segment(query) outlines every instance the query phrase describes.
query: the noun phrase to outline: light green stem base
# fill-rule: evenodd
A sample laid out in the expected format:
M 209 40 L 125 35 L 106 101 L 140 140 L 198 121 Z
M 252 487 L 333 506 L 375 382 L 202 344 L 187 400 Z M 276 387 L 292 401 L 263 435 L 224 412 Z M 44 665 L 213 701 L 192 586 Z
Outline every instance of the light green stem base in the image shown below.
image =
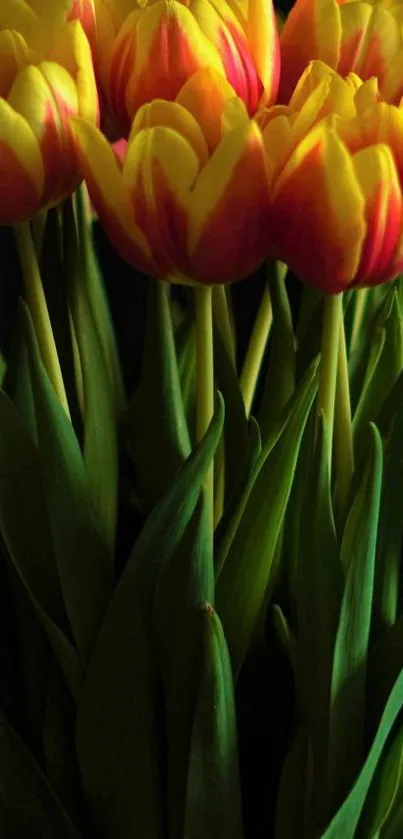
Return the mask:
M 328 459 L 329 473 L 331 473 L 335 403 L 341 322 L 343 315 L 343 301 L 342 294 L 336 295 L 325 295 L 324 300 L 321 352 L 321 360 L 319 372 L 319 386 L 317 400 L 317 415 L 318 418 L 322 412 L 328 428 Z
M 195 287 L 196 337 L 197 389 L 196 437 L 198 442 L 202 439 L 206 432 L 214 413 L 214 379 L 213 346 L 212 291 L 211 287 L 199 285 Z M 206 476 L 205 483 L 205 492 L 208 520 L 208 525 L 212 547 L 214 527 L 214 463 L 212 463 Z
M 36 252 L 33 242 L 29 222 L 24 222 L 14 227 L 24 282 L 26 300 L 31 316 L 35 330 L 43 362 L 48 375 L 60 402 L 68 417 L 70 417 L 69 407 L 53 333 L 40 274 Z
M 265 287 L 260 305 L 252 332 L 240 378 L 240 387 L 244 402 L 246 415 L 249 417 L 263 358 L 272 326 L 272 310 L 269 289 L 267 285 Z

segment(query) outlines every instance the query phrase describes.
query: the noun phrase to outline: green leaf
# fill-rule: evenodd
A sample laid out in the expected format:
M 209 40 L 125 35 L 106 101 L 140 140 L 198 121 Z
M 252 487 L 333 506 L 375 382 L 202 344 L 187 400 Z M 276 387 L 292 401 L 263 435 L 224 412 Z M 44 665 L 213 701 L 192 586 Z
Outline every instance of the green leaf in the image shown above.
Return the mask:
M 68 274 L 68 292 L 75 335 L 77 341 L 83 387 L 84 443 L 84 460 L 88 490 L 96 517 L 98 530 L 109 552 L 111 567 L 113 563 L 116 529 L 118 481 L 117 436 L 117 420 L 113 384 L 110 380 L 102 345 L 91 308 L 88 291 L 89 279 L 86 275 L 88 267 L 82 256 L 76 225 L 71 206 L 66 204 L 64 216 L 64 231 L 66 243 L 66 266 Z
M 262 452 L 238 512 L 238 524 L 225 560 L 217 580 L 216 593 L 217 609 L 222 619 L 231 654 L 235 674 L 239 672 L 260 614 L 268 585 L 272 583 L 273 560 L 293 481 L 302 436 L 317 388 L 316 373 L 317 363 L 308 373 L 293 403 L 292 410 L 275 445 L 269 440 Z
M 2 352 L 0 350 L 0 388 L 3 384 L 4 380 L 7 370 L 7 363 L 5 358 Z
M 75 695 L 81 676 L 81 667 L 76 650 L 69 639 L 69 629 L 58 576 L 41 470 L 38 454 L 17 410 L 5 393 L 0 393 L 0 532 L 10 558 L 32 602 L 66 677 L 71 690 Z
M 155 651 L 161 673 L 167 720 L 166 742 L 167 746 L 167 782 L 169 833 L 170 839 L 182 839 L 190 742 L 199 678 L 202 641 L 202 630 L 198 605 L 207 599 L 212 600 L 214 591 L 214 568 L 208 533 L 208 523 L 202 497 L 179 544 L 164 566 L 157 582 L 153 604 L 153 634 Z
M 371 748 L 363 766 L 349 794 L 320 839 L 354 839 L 355 833 L 368 791 L 390 734 L 403 706 L 403 670 L 396 681 L 389 697 L 377 732 Z
M 152 509 L 169 486 L 190 452 L 190 443 L 179 378 L 169 299 L 169 285 L 159 280 L 150 280 L 148 288 L 148 309 L 141 381 L 129 405 L 124 421 L 124 431 L 128 449 L 136 465 L 137 487 L 141 499 L 147 511 Z
M 40 769 L 21 741 L 0 708 L 0 835 L 6 839 L 14 839 L 14 837 L 41 837 L 41 839 L 79 839 L 79 835 L 51 789 Z
M 364 753 L 364 719 L 363 710 L 365 706 L 367 661 L 373 596 L 375 557 L 382 475 L 382 442 L 375 425 L 371 425 L 371 444 L 369 460 L 346 522 L 341 549 L 341 562 L 347 574 L 335 644 L 331 692 L 329 747 L 329 796 L 330 808 L 337 806 L 362 764 Z
M 271 261 L 268 265 L 268 277 L 273 315 L 273 323 L 271 335 L 271 346 L 268 367 L 263 389 L 262 401 L 258 416 L 262 437 L 265 442 L 282 414 L 295 389 L 295 366 L 296 360 L 294 335 L 291 310 L 286 287 L 283 267 L 279 264 Z
M 237 732 L 231 662 L 221 622 L 217 613 L 206 603 L 200 612 L 203 626 L 203 645 L 199 687 L 193 725 L 190 749 L 184 839 L 221 839 L 224 830 L 226 839 L 242 839 L 243 833 L 237 747 Z
M 109 383 L 112 390 L 115 417 L 119 417 L 124 409 L 126 401 L 123 381 L 114 328 L 101 270 L 97 258 L 93 235 L 93 226 L 90 218 L 90 214 L 85 212 L 85 202 L 84 187 L 80 186 L 76 193 L 76 202 L 77 218 L 80 242 L 84 263 L 84 270 L 83 274 L 88 300 L 101 349 Z
M 47 505 L 58 572 L 66 609 L 74 637 L 81 656 L 85 660 L 88 656 L 100 628 L 114 586 L 110 557 L 96 528 L 93 511 L 90 502 L 86 473 L 81 453 L 72 427 L 58 400 L 42 364 L 36 339 L 28 311 L 24 307 L 25 317 L 26 339 L 28 344 L 37 423 L 39 452 Z
M 375 421 L 382 406 L 389 392 L 402 369 L 403 361 L 403 341 L 402 320 L 396 288 L 392 285 L 383 305 L 382 309 L 374 330 L 371 351 L 357 406 L 354 413 L 353 422 L 353 430 L 355 446 L 358 453 L 357 458 L 362 454 L 364 443 L 363 436 L 370 421 Z
M 83 799 L 78 771 L 78 767 L 74 741 L 75 725 L 75 710 L 69 694 L 57 670 L 53 668 L 49 675 L 47 691 L 43 729 L 43 742 L 44 764 L 47 778 L 52 788 L 71 817 L 78 823 L 82 812 Z
M 301 700 L 308 726 L 313 756 L 313 769 L 314 773 L 311 817 L 315 823 L 320 823 L 324 815 L 322 811 L 326 793 L 327 749 L 329 730 L 329 710 L 332 676 L 333 654 L 344 584 L 342 567 L 340 561 L 333 514 L 328 463 L 327 428 L 323 415 L 319 419 L 316 445 L 310 469 L 306 477 L 301 515 L 297 588 L 297 601 L 299 656 L 299 677 L 297 682 L 302 692 Z
M 182 321 L 177 327 L 175 331 L 175 341 L 179 376 L 183 403 L 189 429 L 193 429 L 195 425 L 196 385 L 196 347 L 195 324 L 194 320 L 190 316 L 185 316 Z
M 152 633 L 152 609 L 155 590 L 161 571 L 177 549 L 196 508 L 205 476 L 213 457 L 222 433 L 224 414 L 223 399 L 219 397 L 214 418 L 205 437 L 178 473 L 169 490 L 150 515 L 138 539 L 114 593 L 90 661 L 78 708 L 77 727 L 77 749 L 84 791 L 95 822 L 104 837 L 119 839 L 133 834 L 153 839 L 162 837 L 162 796 L 160 772 L 159 685 Z
M 403 793 L 403 727 L 401 726 L 394 738 L 391 737 L 391 743 L 385 754 L 380 761 L 367 797 L 357 831 L 357 839 L 365 839 L 369 836 L 373 836 L 382 830 L 391 820 Z
M 377 725 L 388 696 L 397 677 L 401 670 L 403 658 L 403 616 L 400 616 L 394 625 L 388 628 L 370 650 L 368 665 L 367 708 L 367 715 L 369 724 L 373 731 Z

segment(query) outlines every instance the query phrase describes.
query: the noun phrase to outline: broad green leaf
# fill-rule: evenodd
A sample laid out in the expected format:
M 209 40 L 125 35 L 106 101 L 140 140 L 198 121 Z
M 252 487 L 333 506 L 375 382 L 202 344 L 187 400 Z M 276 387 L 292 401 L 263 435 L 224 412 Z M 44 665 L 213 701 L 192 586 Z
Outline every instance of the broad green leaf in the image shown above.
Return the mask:
M 84 277 L 89 306 L 91 310 L 107 373 L 108 380 L 112 390 L 115 417 L 119 417 L 125 407 L 126 400 L 123 381 L 114 328 L 101 270 L 97 258 L 93 235 L 93 227 L 89 213 L 85 210 L 86 197 L 84 193 L 85 188 L 82 184 L 76 193 L 76 199 L 77 218 L 80 242 L 84 264 Z
M 305 727 L 300 723 L 294 732 L 282 769 L 276 808 L 275 823 L 275 839 L 303 839 L 304 835 L 305 808 L 309 752 L 309 736 Z
M 403 707 L 403 672 L 402 670 L 393 687 L 385 708 L 373 743 L 361 770 L 346 799 L 331 821 L 328 827 L 322 835 L 321 839 L 355 839 L 355 833 L 369 789 L 389 736 Z
M 372 639 L 377 640 L 387 627 L 393 624 L 398 616 L 399 604 L 399 583 L 403 529 L 403 520 L 401 512 L 401 499 L 403 487 L 403 464 L 401 443 L 403 431 L 403 374 L 398 377 L 380 414 L 378 425 L 384 441 L 384 476 L 382 490 L 375 577 L 373 612 Z
M 392 285 L 385 300 L 378 320 L 374 330 L 369 360 L 353 419 L 353 431 L 357 457 L 363 452 L 364 443 L 363 436 L 370 421 L 375 421 L 384 402 L 395 381 L 402 370 L 403 360 L 403 341 L 402 318 L 396 289 Z
M 239 672 L 261 611 L 268 585 L 272 582 L 273 560 L 293 481 L 301 440 L 317 388 L 315 364 L 306 377 L 294 402 L 292 414 L 285 423 L 281 433 L 273 447 L 270 440 L 262 451 L 247 489 L 239 513 L 238 524 L 225 560 L 217 580 L 216 591 L 217 608 L 223 623 L 231 654 L 235 674 Z
M 371 730 L 375 730 L 388 696 L 397 677 L 401 670 L 403 658 L 403 616 L 400 616 L 394 625 L 388 628 L 370 650 L 368 662 L 367 707 L 366 713 Z
M 194 320 L 187 315 L 178 326 L 175 332 L 175 341 L 178 364 L 178 371 L 184 408 L 187 419 L 188 426 L 191 431 L 195 426 L 196 384 L 196 351 L 195 328 Z
M 268 262 L 268 277 L 273 314 L 273 323 L 271 335 L 271 343 L 268 367 L 264 384 L 262 401 L 258 414 L 258 419 L 263 441 L 265 442 L 282 414 L 295 389 L 295 338 L 293 329 L 292 316 L 282 263 Z
M 136 467 L 137 489 L 146 509 L 152 509 L 169 486 L 190 452 L 190 441 L 180 385 L 169 298 L 169 285 L 159 280 L 151 280 L 148 287 L 148 308 L 141 381 L 130 403 L 124 419 L 124 432 L 127 445 Z
M 71 690 L 75 695 L 81 676 L 81 667 L 77 653 L 69 638 L 70 632 L 58 576 L 41 470 L 38 454 L 18 412 L 5 393 L 0 393 L 0 533 L 10 558 L 31 600 L 66 677 Z
M 226 504 L 223 515 L 215 532 L 215 542 L 217 555 L 216 566 L 216 574 L 219 574 L 239 522 L 237 512 L 242 507 L 243 499 L 262 449 L 260 430 L 257 422 L 252 416 L 248 423 L 249 431 L 247 445 L 240 460 L 239 475 Z
M 235 487 L 240 474 L 242 461 L 240 453 L 244 452 L 248 444 L 248 422 L 246 417 L 244 404 L 237 375 L 232 363 L 226 351 L 218 332 L 214 329 L 214 369 L 216 385 L 223 396 L 226 408 L 223 438 L 224 438 L 225 478 L 225 500 L 229 497 Z
M 337 806 L 362 764 L 364 753 L 364 719 L 363 710 L 365 706 L 367 659 L 372 610 L 375 558 L 382 475 L 382 442 L 375 425 L 371 425 L 371 438 L 370 457 L 348 516 L 341 545 L 341 561 L 346 573 L 346 579 L 335 643 L 331 690 L 329 741 L 328 784 L 330 808 Z
M 66 205 L 63 219 L 66 251 L 66 269 L 68 273 L 68 293 L 80 362 L 83 390 L 83 406 L 84 436 L 83 453 L 88 490 L 96 517 L 98 530 L 109 552 L 111 565 L 113 564 L 116 531 L 118 486 L 117 419 L 113 386 L 91 307 L 88 292 L 89 278 L 85 274 L 90 269 L 82 254 L 83 243 L 79 242 L 72 206 Z
M 110 557 L 96 528 L 93 510 L 91 506 L 86 474 L 82 456 L 74 431 L 52 388 L 41 361 L 32 323 L 27 310 L 23 309 L 25 316 L 26 338 L 28 346 L 38 432 L 38 444 L 47 506 L 58 572 L 66 610 L 77 646 L 83 661 L 87 658 L 100 628 L 114 586 Z
M 7 363 L 5 358 L 2 352 L 0 350 L 0 388 L 3 384 L 4 380 L 7 370 Z
M 96 825 L 106 839 L 119 839 L 133 834 L 153 839 L 163 836 L 159 712 L 161 708 L 152 625 L 153 598 L 161 571 L 177 549 L 195 511 L 206 474 L 221 436 L 224 416 L 223 399 L 219 397 L 215 415 L 206 435 L 178 473 L 165 496 L 154 509 L 147 520 L 118 583 L 94 649 L 81 695 L 77 720 L 77 749 L 83 785 L 88 803 Z
M 77 757 L 75 747 L 75 710 L 70 696 L 57 670 L 53 667 L 48 679 L 43 730 L 43 745 L 44 765 L 48 782 L 71 817 L 78 823 L 82 814 L 83 798 L 78 770 Z
M 317 441 L 310 468 L 306 476 L 304 498 L 301 509 L 301 521 L 297 578 L 297 607 L 299 654 L 299 673 L 298 684 L 302 692 L 301 703 L 304 710 L 311 742 L 313 757 L 313 771 L 312 818 L 316 823 L 323 818 L 322 810 L 326 793 L 327 749 L 329 730 L 329 711 L 334 647 L 344 584 L 342 567 L 340 561 L 333 514 L 327 452 L 327 426 L 322 414 L 318 422 Z
M 296 381 L 299 383 L 312 362 L 319 355 L 321 348 L 321 340 L 323 309 L 323 297 L 317 290 L 305 284 L 301 291 L 301 303 L 298 318 L 296 334 Z
M 389 822 L 403 794 L 403 729 L 401 725 L 387 750 L 380 761 L 367 797 L 357 831 L 357 839 L 365 839 L 369 836 L 373 836 L 382 830 Z
M 78 833 L 50 787 L 44 775 L 11 726 L 0 708 L 0 835 L 6 839 L 14 839 L 14 837 L 40 837 L 40 839 L 79 839 Z
M 33 441 L 37 444 L 37 433 L 35 411 L 27 346 L 24 336 L 24 322 L 19 309 L 12 338 L 7 371 L 3 384 L 3 388 L 16 407 Z
M 242 839 L 243 833 L 237 747 L 237 733 L 234 694 L 231 662 L 221 622 L 217 614 L 207 602 L 201 610 L 200 618 L 202 622 L 203 640 L 199 685 L 191 739 L 185 819 L 184 839 L 200 839 L 205 836 L 211 839 L 221 839 L 224 831 L 226 839 Z
M 178 546 L 163 568 L 157 582 L 153 604 L 153 632 L 155 652 L 161 673 L 167 721 L 166 741 L 167 747 L 167 781 L 169 832 L 170 839 L 182 839 L 190 742 L 199 676 L 202 639 L 199 603 L 212 599 L 214 592 L 214 569 L 212 552 L 209 548 L 208 525 L 203 499 L 201 497 L 192 518 Z
M 400 839 L 403 834 L 403 801 L 401 798 L 390 820 L 381 833 L 373 837 L 373 839 Z

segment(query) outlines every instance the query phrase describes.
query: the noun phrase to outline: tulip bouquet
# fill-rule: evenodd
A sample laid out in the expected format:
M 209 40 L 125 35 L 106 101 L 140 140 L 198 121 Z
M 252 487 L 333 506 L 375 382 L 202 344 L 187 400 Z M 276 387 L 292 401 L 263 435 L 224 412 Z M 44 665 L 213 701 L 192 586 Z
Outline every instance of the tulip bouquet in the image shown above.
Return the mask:
M 402 547 L 403 443 L 403 4 L 398 0 L 299 0 L 284 20 L 266 0 L 0 0 L 0 225 L 11 230 L 16 276 L 4 270 L 1 283 L 20 282 L 20 300 L 0 362 L 0 834 L 5 839 L 398 839 L 403 836 L 403 604 Z M 128 377 L 122 337 L 110 311 L 122 275 L 146 302 L 145 321 L 125 303 L 125 324 L 140 330 L 141 358 L 134 376 Z M 244 311 L 254 314 L 244 351 L 241 336 Z M 260 294 L 253 312 L 252 289 Z

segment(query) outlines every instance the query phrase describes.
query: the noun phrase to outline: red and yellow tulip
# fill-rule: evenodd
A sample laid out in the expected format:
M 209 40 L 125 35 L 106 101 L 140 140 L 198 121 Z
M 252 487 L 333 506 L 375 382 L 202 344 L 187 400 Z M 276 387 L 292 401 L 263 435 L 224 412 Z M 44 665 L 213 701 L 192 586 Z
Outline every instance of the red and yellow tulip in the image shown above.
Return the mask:
M 140 107 L 155 98 L 174 100 L 186 81 L 199 69 L 210 68 L 223 75 L 246 105 L 249 114 L 253 114 L 259 105 L 273 102 L 277 93 L 279 73 L 279 48 L 276 22 L 271 0 L 148 0 L 96 0 L 97 24 L 97 66 L 103 94 L 123 135 L 127 136 L 133 118 Z
M 337 293 L 355 286 L 375 285 L 394 278 L 403 268 L 403 110 L 380 101 L 376 80 L 372 79 L 363 84 L 354 73 L 344 79 L 320 62 L 313 62 L 304 73 L 288 106 L 277 106 L 259 114 L 267 158 L 270 199 L 268 230 L 270 253 L 285 262 L 302 279 L 328 293 Z
M 297 0 L 281 32 L 282 68 L 279 97 L 281 102 L 288 102 L 301 74 L 312 59 L 321 59 L 343 76 L 352 71 L 357 73 L 364 81 L 375 75 L 378 79 L 380 91 L 385 100 L 398 105 L 403 95 L 403 5 L 400 0 L 306 0 Z
M 89 43 L 78 20 L 69 21 L 70 4 L 64 0 L 3 0 L 0 9 L 0 224 L 13 224 L 31 217 L 42 207 L 57 202 L 74 189 L 80 179 L 79 169 L 69 126 L 69 116 L 75 113 L 95 123 L 98 111 L 97 96 Z
M 121 255 L 137 269 L 173 282 L 223 283 L 244 277 L 259 265 L 264 256 L 264 220 L 267 209 L 267 185 L 262 135 L 256 123 L 249 118 L 243 104 L 220 74 L 212 70 L 201 70 L 186 83 L 173 102 L 157 99 L 141 107 L 133 123 L 126 150 L 120 148 L 118 154 L 98 129 L 83 120 L 72 120 L 83 171 L 96 212 L 112 242 Z

